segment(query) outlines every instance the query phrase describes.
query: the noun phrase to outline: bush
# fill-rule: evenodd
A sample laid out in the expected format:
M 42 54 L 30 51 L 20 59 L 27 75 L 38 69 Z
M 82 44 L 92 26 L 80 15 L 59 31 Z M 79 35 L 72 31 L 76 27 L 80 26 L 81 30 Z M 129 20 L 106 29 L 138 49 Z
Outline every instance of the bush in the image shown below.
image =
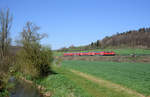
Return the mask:
M 40 43 L 40 41 L 43 37 L 44 39 L 45 34 L 42 34 L 38 33 L 39 27 L 34 24 L 30 22 L 27 22 L 21 33 L 21 38 L 18 42 L 22 47 L 18 54 L 17 55 L 17 59 L 16 70 L 20 72 L 25 75 L 31 75 L 31 76 L 36 78 L 38 77 L 42 77 L 48 75 L 50 71 L 50 65 L 51 65 L 53 60 L 52 55 L 51 49 L 47 47 L 42 47 Z
M 17 63 L 16 67 L 17 71 L 19 71 L 25 75 L 31 75 L 31 76 L 36 78 L 37 77 L 41 77 L 45 76 L 49 74 L 51 70 L 50 66 L 51 66 L 53 60 L 52 53 L 51 49 L 49 48 L 37 46 L 37 44 L 32 44 L 32 48 L 24 49 L 21 50 L 17 55 Z
M 50 48 L 43 47 L 40 52 L 39 64 L 37 64 L 37 67 L 40 72 L 40 76 L 47 76 L 51 71 L 49 70 L 51 70 L 50 66 L 52 65 L 53 57 L 52 56 L 52 52 Z

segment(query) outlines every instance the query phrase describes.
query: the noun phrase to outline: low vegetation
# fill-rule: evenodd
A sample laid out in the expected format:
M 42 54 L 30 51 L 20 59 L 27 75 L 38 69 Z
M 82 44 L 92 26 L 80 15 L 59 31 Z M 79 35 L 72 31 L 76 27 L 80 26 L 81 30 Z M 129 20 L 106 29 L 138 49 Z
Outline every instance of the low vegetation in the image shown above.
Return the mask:
M 92 97 L 86 92 L 88 91 L 84 91 L 80 86 L 76 84 L 68 78 L 63 74 L 59 72 L 59 74 L 54 74 L 49 76 L 44 79 L 38 80 L 36 80 L 36 83 L 41 85 L 45 87 L 46 89 L 46 91 L 50 91 L 52 96 L 50 97 Z M 60 70 L 59 68 L 58 70 Z

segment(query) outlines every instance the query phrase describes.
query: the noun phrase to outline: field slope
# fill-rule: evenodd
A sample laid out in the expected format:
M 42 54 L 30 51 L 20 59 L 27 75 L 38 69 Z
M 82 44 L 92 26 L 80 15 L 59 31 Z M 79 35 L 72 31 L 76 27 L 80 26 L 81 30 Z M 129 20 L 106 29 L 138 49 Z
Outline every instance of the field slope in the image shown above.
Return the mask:
M 97 83 L 99 86 L 100 84 L 100 88 L 102 86 L 112 89 L 117 92 L 122 92 L 123 94 L 123 92 L 132 96 L 133 97 L 145 97 L 145 96 L 134 91 L 130 89 L 124 87 L 117 84 L 112 83 L 108 81 L 95 77 L 81 72 L 74 70 L 72 70 L 70 71 L 85 78 L 89 80 L 95 82 L 93 83 Z
M 64 69 L 65 68 L 76 70 L 93 76 L 97 78 L 101 78 L 110 82 L 115 83 L 120 85 L 131 89 L 138 92 L 139 93 L 146 95 L 144 96 L 149 96 L 150 94 L 150 76 L 150 64 L 148 63 L 126 63 L 108 62 L 98 62 L 80 61 L 64 61 L 62 65 Z
M 146 97 L 141 94 L 129 90 L 124 88 L 116 89 L 119 87 L 115 87 L 118 85 L 115 85 L 109 82 L 109 85 L 108 82 L 107 81 L 103 81 L 98 79 L 99 78 L 94 78 L 94 79 L 93 81 L 93 77 L 92 77 L 88 75 L 88 78 L 87 75 L 83 74 L 80 72 L 73 70 L 63 68 L 59 67 L 53 67 L 53 71 L 54 69 L 57 73 L 61 74 L 69 80 L 67 81 L 73 82 L 69 84 L 71 85 L 72 84 L 76 84 L 77 87 L 80 87 L 78 91 L 82 90 L 86 92 L 87 93 L 89 94 L 83 97 Z M 72 97 L 82 97 L 84 93 L 80 92 L 82 94 L 78 94 L 78 96 L 73 95 L 75 96 Z M 61 82 L 57 83 L 55 84 L 60 84 Z M 68 86 L 68 84 L 65 85 Z M 108 85 L 106 85 L 107 83 Z M 110 87 L 111 86 L 113 87 Z

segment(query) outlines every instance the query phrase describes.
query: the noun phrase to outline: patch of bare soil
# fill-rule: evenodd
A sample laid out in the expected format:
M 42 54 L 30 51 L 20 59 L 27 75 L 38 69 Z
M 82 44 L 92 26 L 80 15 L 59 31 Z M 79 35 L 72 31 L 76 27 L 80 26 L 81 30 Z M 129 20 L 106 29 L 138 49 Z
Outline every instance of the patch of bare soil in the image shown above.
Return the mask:
M 67 56 L 65 57 L 61 57 L 61 59 L 66 60 L 78 60 L 93 61 L 105 61 L 120 62 L 150 62 L 150 56 L 138 56 L 134 57 L 130 56 Z

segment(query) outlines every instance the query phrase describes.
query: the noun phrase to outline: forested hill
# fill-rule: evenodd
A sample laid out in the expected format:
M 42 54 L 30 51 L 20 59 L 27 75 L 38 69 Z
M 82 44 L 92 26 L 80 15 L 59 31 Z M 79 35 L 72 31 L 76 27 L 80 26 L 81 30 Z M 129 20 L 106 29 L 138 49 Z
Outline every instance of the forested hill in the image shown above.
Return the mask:
M 68 48 L 64 48 L 66 47 L 60 49 L 60 51 L 70 51 L 85 50 L 91 49 L 106 48 L 150 48 L 150 28 L 142 28 L 138 30 L 132 30 L 125 32 L 115 34 L 111 36 L 107 36 L 101 40 L 98 40 L 94 42 L 91 42 L 89 45 L 76 47 L 74 46 L 73 45 Z
M 142 28 L 138 30 L 133 30 L 121 33 L 118 33 L 109 37 L 105 37 L 104 39 L 98 41 L 97 44 L 98 42 L 97 46 L 100 47 L 104 48 L 109 47 L 131 47 L 146 48 L 150 48 L 150 28 Z

